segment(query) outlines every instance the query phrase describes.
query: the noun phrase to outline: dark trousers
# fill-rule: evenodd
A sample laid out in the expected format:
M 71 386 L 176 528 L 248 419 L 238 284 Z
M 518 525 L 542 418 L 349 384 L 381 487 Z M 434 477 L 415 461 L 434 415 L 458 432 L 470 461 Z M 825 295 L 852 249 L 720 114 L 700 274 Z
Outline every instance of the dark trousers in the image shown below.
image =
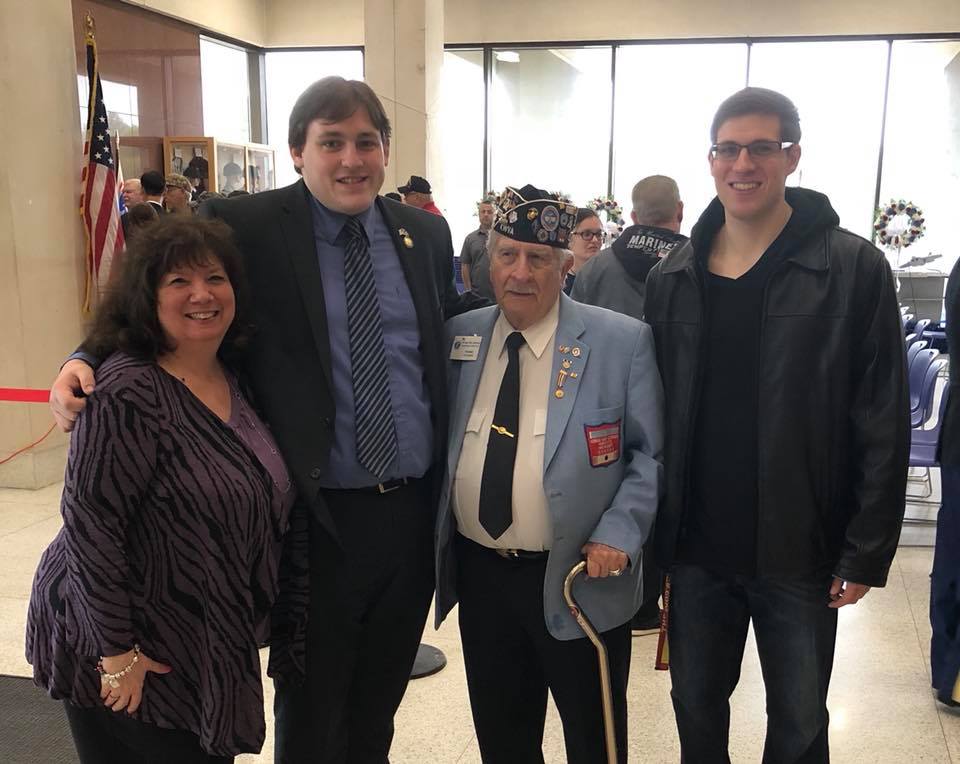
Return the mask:
M 941 702 L 953 704 L 952 694 L 960 669 L 960 466 L 941 466 L 942 503 L 938 516 L 933 569 L 931 577 L 930 617 L 932 629 L 931 655 L 932 683 Z
M 606 764 L 606 755 L 597 653 L 587 638 L 564 641 L 553 638 L 546 629 L 543 606 L 543 591 L 546 560 L 509 560 L 464 538 L 457 537 L 459 621 L 472 713 L 484 764 L 543 764 L 542 747 L 548 688 L 553 697 L 563 724 L 567 764 Z M 603 634 L 609 657 L 619 762 L 626 763 L 627 727 L 626 691 L 631 645 L 629 623 Z
M 106 708 L 82 708 L 64 701 L 64 708 L 81 764 L 194 764 L 232 764 L 234 757 L 211 756 L 202 749 L 197 735 L 185 730 L 165 729 L 133 719 L 123 711 L 115 712 Z
M 655 561 L 655 556 L 653 546 L 653 537 L 652 533 L 643 547 L 642 566 L 643 588 L 641 605 L 636 614 L 636 619 L 640 621 L 652 620 L 658 617 L 660 612 L 659 601 L 661 594 L 663 576 Z
M 340 539 L 339 546 L 312 518 L 310 536 L 310 598 L 305 683 L 296 687 L 277 680 L 274 706 L 276 725 L 275 761 L 279 764 L 385 764 L 394 732 L 393 718 L 405 691 L 424 626 L 433 589 L 433 511 L 429 497 L 429 481 L 423 479 L 386 494 L 357 491 L 323 491 L 323 496 L 331 511 Z
M 672 570 L 669 633 L 672 693 L 683 761 L 692 764 L 728 763 L 729 698 L 738 683 L 748 626 L 752 620 L 766 692 L 767 726 L 763 758 L 764 764 L 822 763 L 829 762 L 827 694 L 834 654 L 837 611 L 828 607 L 830 578 L 822 576 L 803 581 L 775 581 L 715 573 L 696 566 L 679 564 Z

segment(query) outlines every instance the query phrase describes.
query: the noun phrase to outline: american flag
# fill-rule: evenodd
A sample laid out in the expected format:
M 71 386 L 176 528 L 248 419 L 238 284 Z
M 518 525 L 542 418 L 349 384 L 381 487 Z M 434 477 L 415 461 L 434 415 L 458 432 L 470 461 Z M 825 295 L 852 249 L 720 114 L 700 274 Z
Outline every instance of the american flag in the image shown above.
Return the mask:
M 99 300 L 108 282 L 112 265 L 123 250 L 124 240 L 117 200 L 118 189 L 115 166 L 97 62 L 97 52 L 92 19 L 88 14 L 87 19 L 86 46 L 87 68 L 90 90 L 88 116 L 84 152 L 80 210 L 87 236 L 86 267 L 87 274 L 84 310 L 89 312 Z

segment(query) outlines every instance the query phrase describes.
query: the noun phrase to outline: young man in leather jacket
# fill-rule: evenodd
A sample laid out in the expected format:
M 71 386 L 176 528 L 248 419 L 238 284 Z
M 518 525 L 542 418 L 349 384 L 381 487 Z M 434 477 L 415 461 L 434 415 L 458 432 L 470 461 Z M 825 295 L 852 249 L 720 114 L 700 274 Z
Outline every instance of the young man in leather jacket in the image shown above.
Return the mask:
M 649 273 L 645 318 L 653 328 L 666 397 L 666 494 L 658 515 L 655 540 L 658 562 L 671 578 L 669 639 L 673 700 L 684 760 L 699 763 L 728 762 L 729 698 L 737 684 L 749 623 L 753 625 L 766 688 L 768 723 L 763 762 L 828 762 L 827 693 L 832 668 L 838 608 L 858 602 L 873 586 L 883 586 L 897 545 L 903 515 L 909 444 L 908 402 L 903 343 L 893 276 L 882 254 L 867 241 L 843 229 L 826 196 L 808 189 L 784 187 L 801 157 L 799 116 L 793 103 L 777 92 L 748 87 L 724 101 L 713 120 L 709 163 L 718 194 L 693 229 L 691 240 L 675 249 Z

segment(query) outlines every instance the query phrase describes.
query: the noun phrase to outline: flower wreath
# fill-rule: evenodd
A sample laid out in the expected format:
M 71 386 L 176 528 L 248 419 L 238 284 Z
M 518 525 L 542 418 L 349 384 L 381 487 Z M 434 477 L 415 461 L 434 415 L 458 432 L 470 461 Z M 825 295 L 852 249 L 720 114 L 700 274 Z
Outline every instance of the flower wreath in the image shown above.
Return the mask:
M 588 203 L 586 207 L 598 213 L 602 212 L 606 213 L 606 222 L 613 222 L 617 227 L 617 237 L 624 231 L 625 221 L 622 216 L 623 210 L 615 200 L 611 197 L 597 197 Z
M 876 239 L 880 244 L 892 250 L 897 250 L 908 247 L 925 233 L 925 224 L 922 210 L 911 201 L 907 202 L 901 199 L 890 201 L 887 206 L 881 209 L 874 223 L 874 228 Z M 906 228 L 891 225 L 897 217 L 906 215 L 909 220 Z

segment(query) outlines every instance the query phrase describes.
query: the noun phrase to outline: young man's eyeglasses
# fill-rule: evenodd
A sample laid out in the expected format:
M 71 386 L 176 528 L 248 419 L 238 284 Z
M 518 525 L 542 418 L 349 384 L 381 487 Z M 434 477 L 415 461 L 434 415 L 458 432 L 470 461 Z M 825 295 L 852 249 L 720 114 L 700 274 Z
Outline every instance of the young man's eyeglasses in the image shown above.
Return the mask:
M 722 161 L 736 161 L 739 157 L 742 150 L 746 149 L 750 157 L 754 159 L 766 159 L 774 156 L 784 149 L 788 149 L 793 146 L 795 142 L 767 140 L 757 140 L 745 145 L 730 141 L 713 144 L 710 149 L 711 156 Z
M 578 232 L 572 232 L 571 236 L 580 236 L 583 240 L 588 242 L 594 239 L 602 242 L 604 234 L 602 230 L 586 230 Z

